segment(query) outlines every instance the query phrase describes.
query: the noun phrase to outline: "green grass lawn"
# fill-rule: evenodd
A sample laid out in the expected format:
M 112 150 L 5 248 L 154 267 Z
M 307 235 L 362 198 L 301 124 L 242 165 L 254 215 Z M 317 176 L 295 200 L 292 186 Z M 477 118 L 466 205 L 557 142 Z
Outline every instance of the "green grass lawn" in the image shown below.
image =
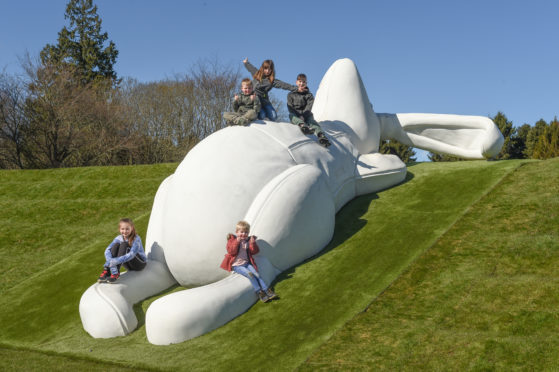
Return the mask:
M 489 193 L 476 203 L 423 255 L 363 312 L 355 317 L 309 358 L 301 370 L 331 369 L 344 370 L 502 370 L 559 371 L 559 298 L 557 294 L 559 258 L 559 158 L 542 162 L 528 163 L 508 175 Z
M 515 284 L 504 273 L 514 274 L 513 263 L 526 270 L 518 279 L 529 281 L 536 266 L 557 260 L 557 178 L 559 161 L 539 162 L 506 161 L 496 162 L 425 163 L 409 166 L 407 182 L 397 187 L 355 199 L 338 213 L 334 238 L 321 254 L 283 273 L 274 284 L 282 299 L 268 304 L 257 304 L 239 318 L 208 334 L 177 345 L 157 346 L 147 343 L 143 321 L 145 310 L 156 297 L 148 299 L 136 307 L 141 326 L 129 336 L 105 340 L 92 338 L 82 329 L 77 306 L 82 293 L 95 279 L 103 262 L 102 251 L 116 232 L 117 220 L 124 215 L 133 218 L 143 239 L 156 187 L 177 165 L 89 168 L 38 171 L 0 171 L 0 220 L 1 226 L 0 251 L 10 276 L 0 287 L 0 369 L 13 369 L 17 360 L 29 369 L 46 365 L 88 370 L 128 367 L 150 370 L 232 370 L 355 369 L 437 367 L 496 369 L 522 364 L 531 347 L 546 366 L 554 366 L 550 350 L 556 345 L 557 313 L 548 301 L 533 301 L 530 309 L 519 307 L 497 317 L 512 330 L 528 332 L 508 339 L 503 325 L 499 334 L 482 334 L 494 330 L 492 315 L 499 312 L 497 306 L 513 301 L 510 296 L 526 299 L 521 280 Z M 534 213 L 543 203 L 550 205 L 547 216 L 551 221 L 538 220 L 540 228 L 516 226 L 506 212 L 522 205 Z M 539 290 L 552 289 L 554 282 L 552 270 Z M 524 254 L 524 245 L 532 242 L 543 249 Z M 524 328 L 537 323 L 545 332 L 543 336 Z M 504 290 L 496 278 L 501 278 L 512 287 Z M 493 281 L 483 281 L 487 266 Z M 519 358 L 507 355 L 516 346 Z M 513 326 L 518 316 L 525 320 L 522 325 Z M 505 244 L 514 234 L 517 245 Z M 467 259 L 474 260 L 466 266 L 455 266 Z M 540 348 L 541 337 L 552 343 Z M 529 213 L 522 213 L 523 221 L 531 221 Z M 445 345 L 457 348 L 446 354 Z M 471 330 L 457 328 L 469 324 Z M 461 343 L 478 347 L 460 347 Z

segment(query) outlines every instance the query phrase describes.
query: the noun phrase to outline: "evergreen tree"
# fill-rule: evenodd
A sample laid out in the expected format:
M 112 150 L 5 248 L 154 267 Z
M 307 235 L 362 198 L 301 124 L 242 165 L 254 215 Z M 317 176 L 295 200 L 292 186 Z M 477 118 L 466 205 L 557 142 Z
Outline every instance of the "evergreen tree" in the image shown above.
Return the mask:
M 415 152 L 412 147 L 403 144 L 397 141 L 393 140 L 383 140 L 381 142 L 379 152 L 383 154 L 391 154 L 396 155 L 405 163 L 413 162 L 416 161 Z
M 25 104 L 25 112 L 28 123 L 24 131 L 26 160 L 31 168 L 42 168 L 110 164 L 113 151 L 125 139 L 117 134 L 123 126 L 119 117 L 119 108 L 113 103 L 114 89 L 118 82 L 113 66 L 118 54 L 113 41 L 104 46 L 109 36 L 101 31 L 101 20 L 91 0 L 69 0 L 66 7 L 65 18 L 70 22 L 58 34 L 58 41 L 56 45 L 47 44 L 40 53 L 40 61 L 37 65 L 29 60 L 24 68 L 28 75 L 28 95 Z
M 526 146 L 524 151 L 524 155 L 528 158 L 533 158 L 534 149 L 540 137 L 546 129 L 548 125 L 546 121 L 540 118 L 530 130 L 527 135 L 526 140 Z
M 504 138 L 504 143 L 499 153 L 496 157 L 496 159 L 508 159 L 512 158 L 513 150 L 514 143 L 512 139 L 516 132 L 512 122 L 508 120 L 505 114 L 499 111 L 494 118 L 491 118 L 498 127 L 502 134 Z
M 58 33 L 58 41 L 56 45 L 47 44 L 40 53 L 41 62 L 45 66 L 58 66 L 63 68 L 69 65 L 75 69 L 82 84 L 101 81 L 108 78 L 113 84 L 117 82 L 117 77 L 113 67 L 116 61 L 118 53 L 114 43 L 110 41 L 106 47 L 104 45 L 108 38 L 108 33 L 101 33 L 101 20 L 97 12 L 97 6 L 92 5 L 92 0 L 69 0 L 64 17 L 70 21 L 69 27 L 65 27 Z
M 523 159 L 527 157 L 525 153 L 526 149 L 526 144 L 528 135 L 533 128 L 528 124 L 523 124 L 522 126 L 516 129 L 516 134 L 511 139 L 511 150 L 510 157 L 516 159 Z
M 559 157 L 559 122 L 556 116 L 553 121 L 543 130 L 543 133 L 539 137 L 537 142 L 534 148 L 533 154 L 533 158 L 540 159 L 547 159 L 557 157 Z
M 446 162 L 459 161 L 463 161 L 466 160 L 455 156 L 445 154 L 441 154 L 433 153 L 430 152 L 428 155 L 429 160 L 433 162 Z

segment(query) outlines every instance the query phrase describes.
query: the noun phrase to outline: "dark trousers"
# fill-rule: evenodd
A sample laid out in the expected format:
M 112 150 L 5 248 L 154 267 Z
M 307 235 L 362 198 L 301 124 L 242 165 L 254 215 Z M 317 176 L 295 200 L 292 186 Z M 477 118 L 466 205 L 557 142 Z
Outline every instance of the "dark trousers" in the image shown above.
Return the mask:
M 113 258 L 119 257 L 126 254 L 131 250 L 129 245 L 125 240 L 121 243 L 114 243 L 111 247 L 111 254 Z M 139 271 L 144 269 L 146 263 L 138 254 L 131 260 L 123 263 L 123 264 L 127 270 Z M 118 271 L 120 271 L 120 265 L 117 266 Z

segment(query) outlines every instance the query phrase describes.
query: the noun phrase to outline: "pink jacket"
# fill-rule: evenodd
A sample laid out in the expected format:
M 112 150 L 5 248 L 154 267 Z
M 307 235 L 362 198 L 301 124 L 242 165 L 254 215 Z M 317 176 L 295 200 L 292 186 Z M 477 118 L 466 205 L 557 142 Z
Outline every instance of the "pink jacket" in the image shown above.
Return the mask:
M 227 251 L 221 264 L 220 267 L 228 271 L 232 271 L 232 264 L 236 257 L 239 251 L 240 243 L 237 239 L 235 235 L 229 233 L 226 247 Z M 258 269 L 252 256 L 259 253 L 259 248 L 255 240 L 253 243 L 249 236 L 249 246 L 247 250 L 247 255 L 250 263 L 258 272 Z

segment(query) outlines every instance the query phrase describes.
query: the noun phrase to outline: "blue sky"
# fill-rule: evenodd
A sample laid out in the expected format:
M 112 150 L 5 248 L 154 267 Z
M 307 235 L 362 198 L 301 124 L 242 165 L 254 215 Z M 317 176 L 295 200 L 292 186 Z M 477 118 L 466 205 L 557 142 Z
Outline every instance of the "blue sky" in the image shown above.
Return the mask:
M 307 73 L 311 90 L 315 92 L 324 73 L 336 59 L 348 57 L 356 62 L 376 112 L 424 112 L 492 116 L 502 110 L 516 127 L 526 123 L 533 125 L 540 117 L 548 121 L 559 115 L 559 21 L 559 2 L 552 0 L 479 0 L 457 1 L 450 0 L 336 1 L 274 1 L 158 0 L 93 0 L 103 21 L 102 27 L 120 51 L 115 70 L 122 77 L 130 76 L 142 81 L 156 81 L 187 71 L 199 60 L 218 58 L 222 63 L 241 66 L 241 61 L 245 56 L 256 65 L 267 58 L 274 59 L 278 78 L 293 83 L 297 73 Z M 0 23 L 0 68 L 12 74 L 20 71 L 18 60 L 27 51 L 35 57 L 47 43 L 56 43 L 58 32 L 67 24 L 64 18 L 66 0 L 0 0 L 2 19 Z

